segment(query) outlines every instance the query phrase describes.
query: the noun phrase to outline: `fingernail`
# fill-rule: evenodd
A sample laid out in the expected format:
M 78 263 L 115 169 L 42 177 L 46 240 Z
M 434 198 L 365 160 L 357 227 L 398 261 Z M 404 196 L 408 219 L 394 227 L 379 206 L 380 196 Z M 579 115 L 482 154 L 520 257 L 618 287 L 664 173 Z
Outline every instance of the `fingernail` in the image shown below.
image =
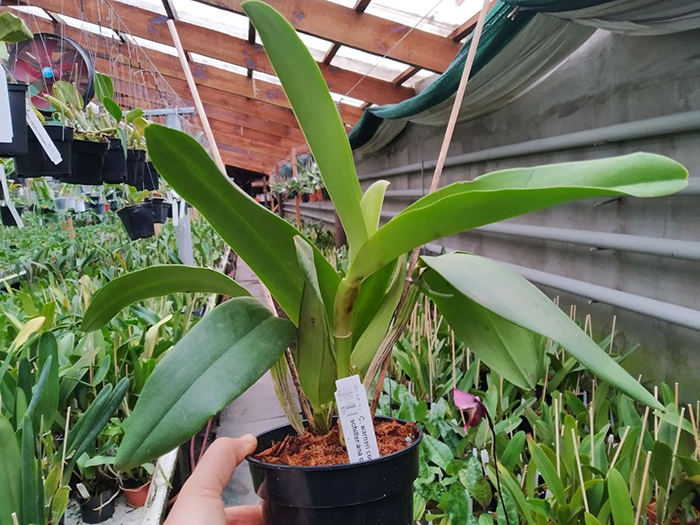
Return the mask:
M 250 434 L 246 434 L 240 437 L 240 439 L 246 443 L 255 444 L 257 443 L 257 439 L 254 435 Z

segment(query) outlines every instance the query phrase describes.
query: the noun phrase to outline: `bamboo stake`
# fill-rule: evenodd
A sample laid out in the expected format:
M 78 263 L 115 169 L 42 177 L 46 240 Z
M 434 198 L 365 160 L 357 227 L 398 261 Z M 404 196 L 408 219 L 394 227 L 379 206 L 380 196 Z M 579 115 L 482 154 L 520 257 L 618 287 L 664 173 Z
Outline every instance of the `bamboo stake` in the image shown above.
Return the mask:
M 677 409 L 679 405 L 679 383 L 677 382 L 675 382 L 675 390 L 674 388 L 675 394 L 675 405 Z
M 12 517 L 13 525 L 19 525 L 18 518 L 17 519 L 17 515 L 14 511 L 11 516 Z
M 695 455 L 696 457 L 700 457 L 700 438 L 698 434 L 698 429 L 696 423 L 696 419 L 694 414 L 694 410 L 692 404 L 688 404 L 689 413 L 694 435 L 695 443 L 696 444 Z
M 655 427 L 654 432 L 654 437 L 655 441 L 658 441 L 659 429 L 659 419 L 655 411 L 654 414 L 654 423 Z M 654 396 L 657 401 L 658 401 L 658 386 L 654 386 Z
M 610 468 L 613 468 L 618 458 L 627 437 L 630 428 L 631 427 L 627 426 L 624 432 L 618 447 L 611 463 Z
M 453 386 L 453 390 L 457 388 L 456 381 L 456 365 L 455 344 L 454 331 L 451 331 L 451 340 L 452 362 L 452 372 Z
M 590 511 L 587 498 L 581 464 L 575 430 L 571 429 L 576 458 L 579 477 L 581 485 L 581 489 L 584 503 L 585 510 L 589 513 Z
M 661 523 L 665 523 L 669 497 L 670 496 L 671 484 L 673 478 L 676 461 L 682 428 L 682 423 L 684 419 L 685 411 L 685 407 L 681 408 L 679 421 L 676 438 L 675 440 L 669 477 L 667 484 L 666 492 L 664 501 L 663 514 Z M 658 499 L 657 501 L 657 510 L 658 508 Z
M 60 475 L 59 479 L 62 480 L 58 483 L 62 484 L 65 463 L 66 461 L 67 447 L 68 435 L 70 427 L 70 416 L 71 408 L 72 407 L 68 406 L 66 416 L 66 424 L 65 426 L 64 437 L 62 455 L 61 466 L 60 471 Z
M 195 81 L 190 68 L 189 63 L 181 42 L 174 20 L 168 18 L 167 24 L 172 39 L 177 51 L 181 66 L 185 75 L 189 89 L 193 98 L 194 104 L 201 121 L 203 129 L 207 138 L 211 152 L 216 163 L 220 170 L 225 173 L 225 165 L 220 154 L 218 147 L 206 113 Z
M 590 426 L 589 430 L 590 434 L 591 460 L 591 466 L 595 468 L 595 444 L 594 437 L 595 433 L 594 424 L 594 404 L 592 399 L 589 408 L 589 422 Z
M 641 487 L 637 505 L 637 508 L 634 525 L 639 525 L 641 514 L 643 502 L 643 498 L 647 482 L 650 463 L 652 452 L 648 451 L 646 459 Z
M 640 457 L 646 429 L 649 412 L 649 407 L 647 406 L 645 410 L 644 416 L 641 433 L 640 435 L 635 458 L 635 462 L 633 468 L 631 479 L 634 479 L 636 475 L 636 472 Z
M 616 322 L 617 316 L 615 315 L 614 314 L 613 319 L 611 334 L 609 349 L 609 353 L 612 353 L 615 333 L 616 327 Z
M 560 410 L 559 399 L 555 398 L 554 397 L 553 401 L 555 413 L 555 449 L 556 453 L 557 475 L 561 478 L 561 464 L 560 441 L 560 429 L 559 431 L 560 423 L 559 421 L 560 417 Z

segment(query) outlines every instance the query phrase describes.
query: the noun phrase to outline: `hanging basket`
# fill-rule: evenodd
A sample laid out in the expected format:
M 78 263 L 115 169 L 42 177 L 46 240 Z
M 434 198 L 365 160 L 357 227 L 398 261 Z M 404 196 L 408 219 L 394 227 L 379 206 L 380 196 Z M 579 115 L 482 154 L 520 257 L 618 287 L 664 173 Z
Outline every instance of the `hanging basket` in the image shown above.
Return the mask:
M 58 179 L 69 177 L 71 173 L 72 157 L 72 146 L 74 135 L 73 128 L 61 126 L 43 126 L 61 156 L 62 161 L 55 165 L 44 150 L 41 144 L 32 131 L 28 127 L 28 143 L 27 154 L 15 157 L 16 169 L 19 176 L 27 178 L 50 177 Z
M 96 142 L 81 140 L 74 140 L 72 146 L 72 163 L 70 176 L 61 178 L 62 181 L 70 184 L 91 185 L 101 185 L 103 181 L 102 177 L 105 157 L 109 148 L 109 142 Z
M 26 97 L 28 86 L 23 84 L 8 84 L 8 92 L 10 107 L 10 115 L 13 132 L 13 137 L 11 142 L 5 143 L 0 143 L 0 157 L 12 157 L 20 155 L 26 155 L 28 147 L 26 116 Z

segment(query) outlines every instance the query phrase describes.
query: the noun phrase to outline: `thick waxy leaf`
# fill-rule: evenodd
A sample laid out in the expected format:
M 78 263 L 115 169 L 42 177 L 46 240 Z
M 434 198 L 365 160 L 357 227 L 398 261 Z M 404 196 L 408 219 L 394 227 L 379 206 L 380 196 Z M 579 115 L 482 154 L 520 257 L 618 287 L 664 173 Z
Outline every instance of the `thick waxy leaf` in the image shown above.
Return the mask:
M 327 318 L 327 313 L 319 288 L 312 247 L 300 237 L 295 237 L 299 264 L 307 280 L 303 290 L 296 349 L 296 361 L 301 385 L 315 411 L 321 411 L 321 406 L 332 401 L 334 397 L 336 373 L 336 366 L 332 348 L 332 341 Z
M 252 298 L 236 298 L 223 303 L 208 314 L 169 351 L 150 376 L 134 409 L 126 424 L 126 432 L 118 452 L 115 467 L 120 470 L 128 470 L 154 459 L 178 446 L 195 434 L 206 422 L 259 379 L 283 353 L 295 337 L 294 327 L 289 321 L 276 317 L 260 302 Z
M 250 295 L 248 291 L 233 280 L 221 273 L 214 270 L 181 265 L 158 265 L 129 273 L 110 281 L 97 292 L 83 318 L 82 330 L 88 332 L 101 328 L 124 307 L 145 299 L 180 292 L 195 292 L 216 293 L 233 297 Z
M 616 525 L 626 525 L 634 523 L 634 512 L 629 492 L 627 487 L 627 483 L 620 473 L 615 468 L 611 468 L 608 472 L 606 482 L 612 509 L 613 520 Z
M 456 337 L 475 353 L 487 366 L 521 388 L 530 389 L 536 386 L 539 375 L 539 351 L 535 339 L 535 334 L 503 318 L 462 294 L 436 272 L 428 272 L 425 276 L 425 281 L 435 293 L 431 296 L 445 318 L 454 329 Z
M 559 505 L 565 505 L 567 502 L 566 493 L 561 480 L 557 474 L 556 468 L 551 461 L 542 446 L 538 445 L 530 438 L 528 438 L 528 446 L 531 454 L 549 489 L 552 493 L 555 499 Z
M 38 402 L 35 413 L 35 421 L 42 421 L 42 431 L 48 431 L 55 418 L 58 409 L 59 397 L 59 373 L 58 346 L 56 338 L 52 332 L 44 332 L 41 336 L 38 343 L 38 350 L 39 358 L 38 360 L 39 370 L 44 370 L 45 365 L 50 361 L 50 365 L 46 384 L 44 388 L 44 394 Z
M 123 112 L 121 108 L 115 101 L 110 98 L 106 98 L 102 100 L 102 102 L 105 108 L 114 119 L 118 122 L 122 121 L 123 116 Z
M 0 14 L 0 42 L 11 43 L 19 42 L 33 38 L 33 34 L 26 25 L 23 20 L 9 12 L 4 12 Z
M 394 261 L 373 274 L 362 282 L 353 310 L 353 341 L 355 345 L 376 314 L 381 304 L 376 298 L 384 296 L 390 284 L 394 271 L 396 263 Z
M 102 73 L 96 72 L 94 76 L 94 80 L 95 94 L 98 100 L 102 102 L 106 99 L 112 99 L 114 96 L 114 89 L 112 79 L 108 76 Z
M 386 334 L 402 294 L 407 270 L 406 256 L 402 255 L 397 262 L 386 295 L 374 298 L 380 304 L 374 316 L 354 346 L 351 358 L 351 364 L 359 371 L 361 376 L 365 374 L 380 346 Z
M 297 324 L 303 286 L 305 280 L 297 262 L 294 237 L 301 234 L 290 224 L 263 207 L 238 188 L 228 177 L 221 173 L 214 162 L 196 140 L 184 133 L 151 123 L 145 131 L 149 156 L 158 171 L 175 190 L 179 194 L 202 213 L 232 249 L 241 256 L 266 286 L 293 322 Z M 314 258 L 317 268 L 319 281 L 325 304 L 332 304 L 339 281 L 338 275 L 318 250 L 314 249 Z
M 403 253 L 429 242 L 474 228 L 566 202 L 593 197 L 625 195 L 648 197 L 667 195 L 677 192 L 686 185 L 687 171 L 678 163 L 662 156 L 639 153 L 631 155 L 607 159 L 501 171 L 479 177 L 472 182 L 455 183 L 422 198 L 404 210 L 377 231 L 361 249 L 347 273 L 351 278 L 366 277 Z
M 273 8 L 261 2 L 253 0 L 244 2 L 242 6 L 260 36 L 269 59 L 282 85 L 320 170 L 324 182 L 346 232 L 351 249 L 358 250 L 368 237 L 360 205 L 361 191 L 355 168 L 352 152 L 343 123 L 323 77 L 317 64 L 289 22 Z
M 11 516 L 13 512 L 17 512 L 21 504 L 21 483 L 20 450 L 17 440 L 14 434 L 14 430 L 8 419 L 0 414 L 0 465 L 3 465 L 0 469 L 0 503 L 0 525 L 14 525 Z
M 37 468 L 35 436 L 31 418 L 32 417 L 26 416 L 22 419 L 21 472 L 21 488 L 22 492 L 21 517 L 22 523 L 33 524 L 40 523 L 40 508 L 43 508 L 43 496 L 39 505 L 39 498 L 37 492 L 38 481 L 37 476 Z
M 556 341 L 585 367 L 630 396 L 654 408 L 662 408 L 660 404 L 651 394 L 581 330 L 571 319 L 537 288 L 518 274 L 504 266 L 483 257 L 462 253 L 455 253 L 437 257 L 422 257 L 423 262 L 433 271 L 437 273 L 460 293 L 489 311 L 521 327 Z M 524 358 L 514 348 L 512 356 L 517 363 Z M 453 321 L 449 321 L 452 326 L 459 326 Z M 511 381 L 516 382 L 513 378 L 507 377 Z
M 361 207 L 364 219 L 367 229 L 368 236 L 373 235 L 378 228 L 381 210 L 386 190 L 390 182 L 383 180 L 378 180 L 371 185 L 362 196 L 361 203 Z

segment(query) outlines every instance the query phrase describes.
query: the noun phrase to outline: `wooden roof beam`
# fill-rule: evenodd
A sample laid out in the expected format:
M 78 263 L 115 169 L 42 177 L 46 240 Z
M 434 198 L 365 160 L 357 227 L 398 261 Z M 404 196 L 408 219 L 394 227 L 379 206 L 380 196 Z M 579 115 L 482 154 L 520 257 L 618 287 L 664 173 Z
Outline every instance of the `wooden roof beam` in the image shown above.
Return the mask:
M 381 56 L 386 54 L 390 58 L 437 72 L 443 72 L 459 50 L 459 45 L 450 39 L 401 24 L 376 16 L 355 11 L 355 9 L 324 0 L 267 0 L 267 2 L 283 14 L 297 30 L 340 44 Z M 206 4 L 244 14 L 241 4 L 245 0 L 197 0 Z
M 114 2 L 102 4 L 102 0 L 82 0 L 81 4 L 84 9 L 79 9 L 76 2 L 59 0 L 31 0 L 31 5 L 93 23 L 100 23 L 105 27 L 112 27 L 116 30 L 126 31 L 138 37 L 171 46 L 172 40 L 166 25 L 167 17 L 155 12 L 118 2 Z M 274 71 L 261 45 L 193 24 L 177 21 L 176 25 L 185 50 L 223 61 L 246 68 L 274 75 Z M 416 93 L 410 88 L 394 85 L 390 82 L 372 77 L 364 77 L 360 73 L 320 63 L 319 66 L 330 89 L 337 93 L 343 94 L 357 84 L 353 91 L 353 97 L 379 104 L 395 103 L 410 97 Z M 13 5 L 21 4 L 24 0 L 8 0 Z M 118 18 L 111 13 L 110 4 Z M 123 21 L 123 27 L 119 20 Z

